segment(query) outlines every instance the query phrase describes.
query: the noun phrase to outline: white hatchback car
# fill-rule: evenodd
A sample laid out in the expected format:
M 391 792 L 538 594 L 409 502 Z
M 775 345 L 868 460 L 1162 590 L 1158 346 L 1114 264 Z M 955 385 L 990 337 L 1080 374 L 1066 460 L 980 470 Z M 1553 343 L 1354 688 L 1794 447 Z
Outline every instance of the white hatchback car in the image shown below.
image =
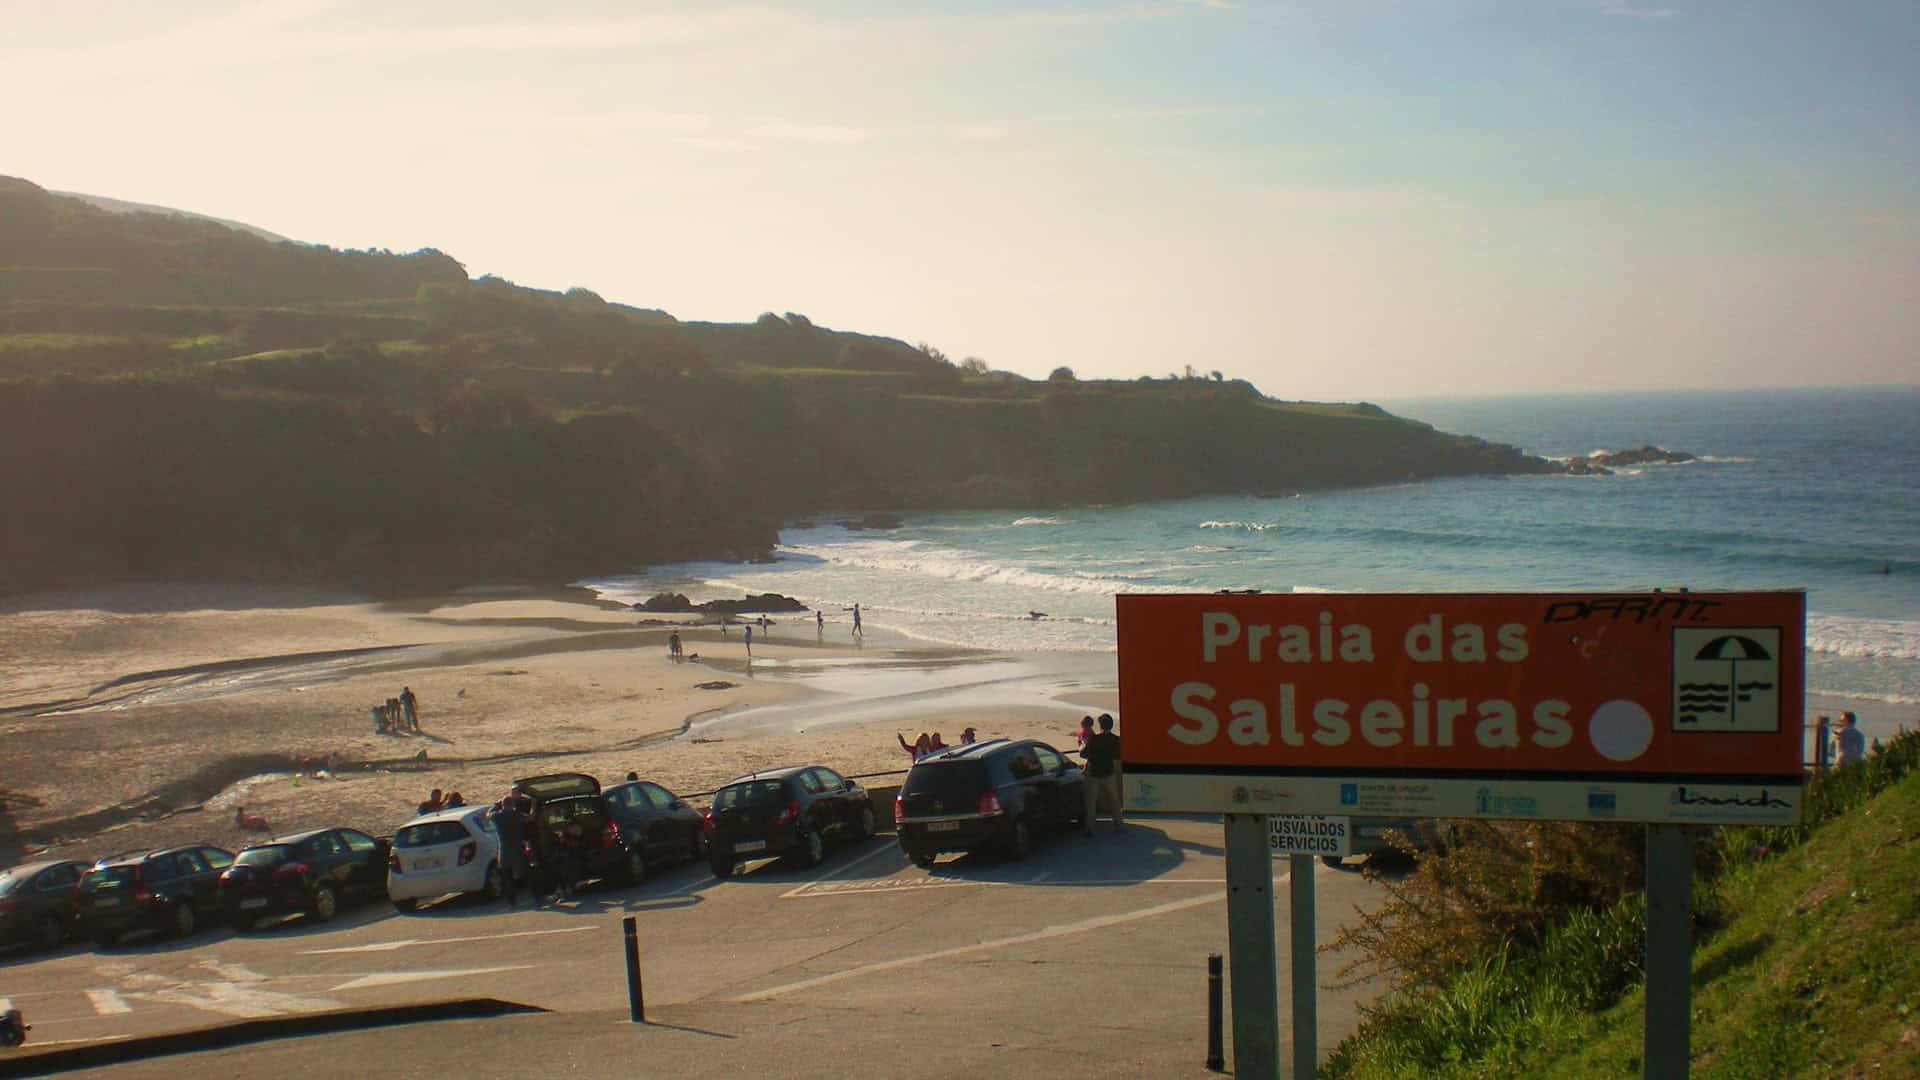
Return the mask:
M 485 806 L 469 806 L 422 815 L 398 829 L 393 838 L 389 860 L 388 893 L 398 911 L 413 911 L 420 900 L 456 893 L 473 893 L 495 901 L 503 895 L 503 880 L 499 863 L 500 840 Z

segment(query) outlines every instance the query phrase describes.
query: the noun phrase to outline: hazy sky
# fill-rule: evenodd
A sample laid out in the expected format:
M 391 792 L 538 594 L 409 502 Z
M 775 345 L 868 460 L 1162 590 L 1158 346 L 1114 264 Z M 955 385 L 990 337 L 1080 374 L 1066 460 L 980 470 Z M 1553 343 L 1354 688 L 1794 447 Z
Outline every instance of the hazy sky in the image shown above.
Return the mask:
M 481 272 L 541 287 L 579 286 L 688 319 L 750 320 L 763 310 L 802 312 L 823 325 L 890 334 L 1037 377 L 1063 363 L 1090 377 L 1220 369 L 1282 397 L 1353 400 L 1435 393 L 1920 382 L 1920 3 L 1545 0 L 1531 3 L 1093 0 L 788 4 L 323 0 L 0 0 L 0 170 L 52 187 L 193 209 L 337 247 L 441 248 Z

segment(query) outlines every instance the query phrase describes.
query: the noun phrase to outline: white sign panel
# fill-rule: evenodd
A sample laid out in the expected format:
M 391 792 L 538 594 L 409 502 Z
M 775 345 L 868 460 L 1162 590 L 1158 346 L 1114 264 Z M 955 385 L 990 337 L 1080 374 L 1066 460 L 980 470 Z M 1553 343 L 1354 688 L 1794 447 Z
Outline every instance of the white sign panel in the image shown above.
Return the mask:
M 1269 847 L 1275 853 L 1335 856 L 1350 856 L 1352 845 L 1350 819 L 1346 817 L 1293 815 L 1270 815 L 1269 820 Z

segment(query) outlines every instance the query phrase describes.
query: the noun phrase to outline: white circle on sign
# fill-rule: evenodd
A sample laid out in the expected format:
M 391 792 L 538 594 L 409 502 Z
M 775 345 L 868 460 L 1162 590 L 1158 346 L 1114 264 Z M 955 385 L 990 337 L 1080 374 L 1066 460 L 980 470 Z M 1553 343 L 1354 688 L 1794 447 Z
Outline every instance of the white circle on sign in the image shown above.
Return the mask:
M 1635 702 L 1627 700 L 1612 700 L 1595 709 L 1589 724 L 1589 741 L 1602 756 L 1614 761 L 1630 761 L 1642 755 L 1651 743 L 1653 731 L 1652 719 L 1646 709 Z

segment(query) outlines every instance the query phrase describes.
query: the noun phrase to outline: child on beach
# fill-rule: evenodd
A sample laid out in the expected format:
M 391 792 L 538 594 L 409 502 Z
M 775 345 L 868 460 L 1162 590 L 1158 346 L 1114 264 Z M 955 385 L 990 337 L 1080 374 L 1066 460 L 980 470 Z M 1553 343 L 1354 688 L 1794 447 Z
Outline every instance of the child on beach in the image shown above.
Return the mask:
M 1076 749 L 1084 748 L 1088 740 L 1094 733 L 1094 720 L 1092 716 L 1084 716 L 1076 735 Z

